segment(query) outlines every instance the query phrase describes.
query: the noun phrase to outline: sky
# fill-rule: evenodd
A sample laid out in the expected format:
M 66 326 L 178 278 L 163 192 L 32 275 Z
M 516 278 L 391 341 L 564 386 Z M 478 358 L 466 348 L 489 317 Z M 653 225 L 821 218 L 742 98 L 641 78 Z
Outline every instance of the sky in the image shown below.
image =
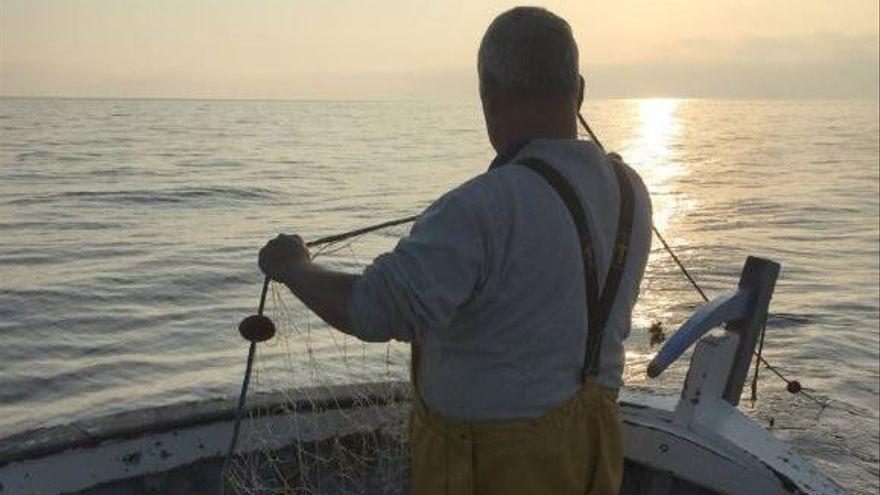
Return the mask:
M 15 96 L 340 99 L 463 99 L 477 97 L 476 53 L 482 33 L 495 16 L 518 3 L 509 1 L 443 0 L 0 0 L 0 95 Z M 569 21 L 578 40 L 589 97 L 842 98 L 877 98 L 880 68 L 880 1 L 870 0 L 572 0 L 541 3 Z

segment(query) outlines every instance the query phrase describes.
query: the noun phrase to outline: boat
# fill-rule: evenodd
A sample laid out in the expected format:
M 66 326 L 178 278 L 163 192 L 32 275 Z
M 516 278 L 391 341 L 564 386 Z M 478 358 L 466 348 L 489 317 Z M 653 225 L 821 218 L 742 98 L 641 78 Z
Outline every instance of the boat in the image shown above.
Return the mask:
M 756 345 L 761 336 L 780 266 L 772 261 L 749 256 L 737 287 L 702 306 L 668 339 L 648 367 L 648 376 L 657 376 L 694 346 L 688 370 L 680 395 L 660 394 L 648 387 L 625 387 L 621 392 L 621 407 L 625 431 L 625 472 L 622 495 L 699 494 L 841 494 L 847 492 L 761 426 L 743 415 L 737 408 Z M 224 456 L 236 417 L 235 399 L 213 399 L 132 411 L 56 427 L 33 430 L 0 440 L 0 495 L 87 495 L 160 493 L 174 495 L 218 493 Z M 318 453 L 332 445 L 343 445 L 364 472 L 358 493 L 408 493 L 405 448 L 396 436 L 404 429 L 410 397 L 407 382 L 387 381 L 251 395 L 236 454 L 251 480 L 268 479 L 257 489 L 244 489 L 225 476 L 227 493 L 298 493 L 305 490 L 295 483 L 304 476 L 302 452 Z M 396 445 L 399 451 L 393 471 L 373 460 L 370 454 L 383 445 Z M 308 474 L 327 478 L 321 493 L 341 493 L 332 472 Z

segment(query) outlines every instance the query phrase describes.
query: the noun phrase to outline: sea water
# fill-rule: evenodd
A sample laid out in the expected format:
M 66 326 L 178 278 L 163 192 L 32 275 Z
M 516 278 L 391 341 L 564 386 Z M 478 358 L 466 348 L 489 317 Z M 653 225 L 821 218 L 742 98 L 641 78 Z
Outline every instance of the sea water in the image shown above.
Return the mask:
M 493 154 L 485 135 L 479 104 L 472 102 L 357 102 L 2 99 L 0 111 L 0 436 L 124 410 L 238 393 L 246 347 L 235 329 L 240 318 L 254 311 L 262 277 L 255 266 L 258 248 L 277 232 L 298 233 L 307 239 L 416 213 L 448 189 L 484 171 Z M 734 287 L 747 254 L 776 260 L 784 266 L 771 307 L 764 356 L 790 379 L 799 379 L 813 396 L 831 400 L 824 410 L 806 397 L 787 394 L 784 382 L 764 368 L 755 405 L 744 399 L 742 410 L 786 440 L 828 474 L 857 493 L 878 491 L 878 381 L 880 238 L 878 101 L 747 101 L 650 99 L 588 102 L 584 111 L 608 149 L 619 152 L 643 177 L 652 194 L 655 223 L 709 296 Z M 657 382 L 645 378 L 645 366 L 657 349 L 649 344 L 648 327 L 657 320 L 673 331 L 701 302 L 656 239 L 628 343 L 627 382 L 634 386 L 680 387 L 686 360 Z M 326 259 L 354 270 L 393 244 L 396 231 Z M 354 376 L 328 356 L 325 371 L 339 381 L 384 379 L 380 366 L 373 376 Z M 295 318 L 309 318 L 301 307 Z M 294 347 L 285 356 L 306 352 Z

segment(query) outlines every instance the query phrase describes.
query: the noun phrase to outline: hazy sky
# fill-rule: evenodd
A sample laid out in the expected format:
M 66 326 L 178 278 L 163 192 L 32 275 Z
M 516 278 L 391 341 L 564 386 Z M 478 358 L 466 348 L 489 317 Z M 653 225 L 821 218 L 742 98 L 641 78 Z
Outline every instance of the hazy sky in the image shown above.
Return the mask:
M 475 56 L 481 35 L 493 17 L 517 2 L 468 0 L 0 0 L 0 94 L 16 95 L 261 98 L 467 98 L 476 95 Z M 574 0 L 541 3 L 570 21 L 580 46 L 582 67 L 592 96 L 845 97 L 878 96 L 878 0 Z

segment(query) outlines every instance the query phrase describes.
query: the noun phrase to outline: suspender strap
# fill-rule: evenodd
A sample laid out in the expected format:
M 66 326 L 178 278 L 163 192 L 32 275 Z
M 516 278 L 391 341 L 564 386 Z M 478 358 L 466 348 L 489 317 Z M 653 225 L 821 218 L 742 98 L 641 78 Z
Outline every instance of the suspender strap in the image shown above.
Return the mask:
M 611 314 L 622 279 L 629 251 L 634 217 L 634 195 L 633 186 L 622 162 L 617 159 L 611 159 L 612 166 L 616 174 L 619 192 L 619 208 L 618 223 L 615 241 L 609 268 L 598 309 L 600 313 L 597 318 L 601 325 L 603 333 Z M 601 338 L 600 334 L 599 343 L 593 350 L 590 363 L 595 363 L 592 370 L 594 376 L 598 373 Z
M 583 369 L 583 377 L 591 370 L 592 357 L 595 355 L 594 348 L 600 346 L 599 340 L 601 336 L 601 324 L 598 320 L 599 292 L 594 249 L 585 212 L 576 192 L 568 181 L 555 168 L 536 158 L 526 158 L 515 164 L 524 166 L 538 174 L 549 184 L 566 206 L 577 231 L 583 262 L 588 322 L 588 330 Z
M 617 233 L 609 269 L 601 295 L 599 294 L 595 252 L 591 238 L 586 214 L 576 192 L 566 178 L 551 166 L 536 158 L 526 158 L 517 163 L 537 173 L 553 188 L 567 208 L 577 231 L 582 255 L 585 284 L 588 321 L 589 328 L 583 368 L 583 376 L 597 376 L 599 369 L 599 361 L 602 339 L 620 284 L 629 248 L 633 219 L 633 188 L 628 176 L 621 163 L 616 160 L 611 160 L 616 174 L 620 195 L 620 207 Z

